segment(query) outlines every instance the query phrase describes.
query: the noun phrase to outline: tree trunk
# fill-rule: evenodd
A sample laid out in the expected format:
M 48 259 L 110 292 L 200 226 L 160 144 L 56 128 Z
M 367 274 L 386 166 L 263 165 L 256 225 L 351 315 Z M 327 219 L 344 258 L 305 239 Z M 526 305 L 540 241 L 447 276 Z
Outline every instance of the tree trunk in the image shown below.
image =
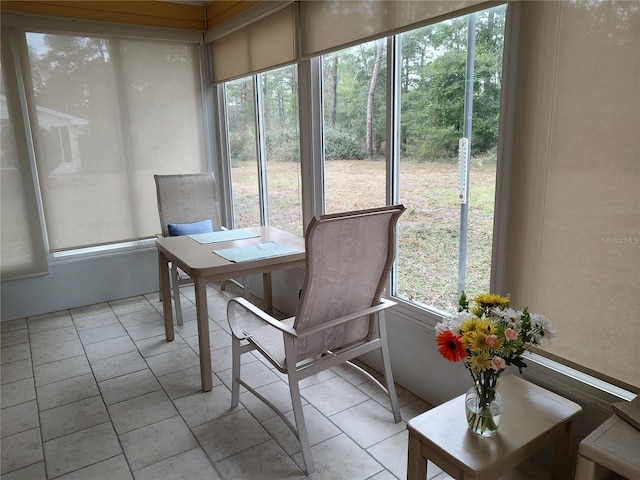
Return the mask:
M 337 97 L 338 70 L 338 65 L 339 57 L 336 55 L 333 56 L 332 73 L 332 85 L 331 83 L 332 92 L 330 116 L 330 123 L 332 127 L 336 126 Z
M 372 73 L 367 103 L 366 122 L 366 145 L 367 155 L 370 160 L 373 159 L 374 150 L 373 145 L 373 113 L 375 90 L 380 69 L 383 52 L 383 46 L 384 48 L 383 40 L 378 40 L 376 47 L 376 55 Z

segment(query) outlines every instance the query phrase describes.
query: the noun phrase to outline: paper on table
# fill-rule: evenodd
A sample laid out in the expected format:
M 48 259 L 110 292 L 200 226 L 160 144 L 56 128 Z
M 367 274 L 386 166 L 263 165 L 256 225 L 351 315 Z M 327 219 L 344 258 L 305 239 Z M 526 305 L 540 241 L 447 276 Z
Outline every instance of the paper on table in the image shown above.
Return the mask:
M 223 242 L 228 241 L 245 239 L 258 237 L 261 236 L 245 229 L 234 229 L 232 230 L 224 230 L 213 232 L 194 234 L 188 236 L 201 244 Z
M 234 263 L 259 259 L 294 253 L 299 253 L 299 251 L 295 249 L 278 244 L 273 242 L 264 243 L 226 249 L 214 250 L 213 252 Z

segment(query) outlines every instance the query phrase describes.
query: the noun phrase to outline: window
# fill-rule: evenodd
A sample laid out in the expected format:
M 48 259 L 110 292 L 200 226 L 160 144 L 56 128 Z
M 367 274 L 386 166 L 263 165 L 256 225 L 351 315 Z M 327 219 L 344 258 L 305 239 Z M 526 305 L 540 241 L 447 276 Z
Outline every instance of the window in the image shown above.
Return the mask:
M 408 208 L 400 220 L 400 234 L 396 288 L 398 297 L 439 310 L 455 311 L 461 289 L 473 294 L 488 290 L 490 285 L 496 166 L 505 12 L 505 6 L 446 21 L 405 33 L 397 37 L 401 44 L 399 87 L 401 101 L 399 141 L 399 200 Z M 472 122 L 465 121 L 465 86 L 468 77 L 473 79 L 472 103 Z M 469 163 L 464 156 L 464 168 L 459 165 L 459 139 L 469 136 Z M 466 178 L 465 169 L 469 176 L 466 204 L 460 200 L 460 176 Z
M 259 226 L 262 222 L 302 236 L 301 186 L 298 118 L 297 71 L 296 66 L 288 66 L 264 73 L 228 82 L 224 85 L 230 150 L 231 178 L 235 227 Z
M 385 161 L 386 131 L 386 39 L 381 39 L 322 56 L 323 92 L 324 140 L 325 212 L 330 213 L 382 206 L 386 204 L 386 165 Z
M 2 195 L 2 201 L 0 205 L 0 242 L 1 272 L 3 280 L 45 272 L 47 268 L 43 245 L 43 239 L 38 219 L 36 204 L 32 200 L 34 187 L 29 172 L 26 147 L 19 148 L 17 138 L 22 132 L 15 128 L 16 121 L 12 113 L 16 111 L 14 107 L 18 99 L 9 95 L 9 89 L 5 87 L 4 68 L 0 71 L 1 129 L 1 138 L 0 191 Z
M 26 33 L 33 90 L 32 97 L 38 124 L 35 141 L 38 172 L 50 250 L 55 251 L 150 237 L 159 231 L 153 174 L 190 173 L 206 170 L 202 134 L 201 98 L 197 47 L 182 43 L 85 36 Z

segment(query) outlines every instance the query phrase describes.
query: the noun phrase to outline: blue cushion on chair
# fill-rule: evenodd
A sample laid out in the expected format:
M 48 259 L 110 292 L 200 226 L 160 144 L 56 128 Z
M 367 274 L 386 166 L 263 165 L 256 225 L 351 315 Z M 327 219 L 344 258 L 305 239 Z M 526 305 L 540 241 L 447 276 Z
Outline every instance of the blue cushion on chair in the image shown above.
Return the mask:
M 168 229 L 170 236 L 175 236 L 188 235 L 202 233 L 208 233 L 213 232 L 213 225 L 211 220 L 207 219 L 189 223 L 174 223 L 168 224 Z

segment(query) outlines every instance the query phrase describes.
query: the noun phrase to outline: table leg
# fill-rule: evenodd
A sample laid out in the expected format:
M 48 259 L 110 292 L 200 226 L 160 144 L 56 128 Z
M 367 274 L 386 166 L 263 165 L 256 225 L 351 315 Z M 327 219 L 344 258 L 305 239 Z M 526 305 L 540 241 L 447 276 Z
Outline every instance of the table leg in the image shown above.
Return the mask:
M 427 460 L 423 456 L 421 452 L 421 443 L 419 439 L 409 431 L 408 450 L 407 476 L 407 480 L 425 480 L 427 473 Z
M 591 460 L 579 454 L 578 455 L 575 476 L 575 480 L 596 480 L 596 464 Z
M 571 467 L 572 463 L 569 453 L 570 449 L 571 433 L 572 421 L 568 421 L 565 425 L 564 431 L 559 435 L 555 441 L 553 456 L 553 478 L 556 480 L 570 480 Z
M 201 377 L 202 389 L 206 392 L 212 390 L 212 372 L 208 318 L 208 313 L 206 293 L 206 281 L 201 278 L 197 277 L 194 279 L 195 287 L 196 307 L 198 334 Z
M 165 330 L 165 336 L 167 341 L 174 341 L 174 331 L 172 313 L 172 304 L 170 291 L 169 264 L 168 260 L 162 252 L 158 251 L 158 252 L 160 287 L 160 294 L 163 304 L 163 311 Z
M 265 306 L 265 312 L 273 316 L 272 288 L 271 275 L 270 271 L 263 274 L 263 290 Z

